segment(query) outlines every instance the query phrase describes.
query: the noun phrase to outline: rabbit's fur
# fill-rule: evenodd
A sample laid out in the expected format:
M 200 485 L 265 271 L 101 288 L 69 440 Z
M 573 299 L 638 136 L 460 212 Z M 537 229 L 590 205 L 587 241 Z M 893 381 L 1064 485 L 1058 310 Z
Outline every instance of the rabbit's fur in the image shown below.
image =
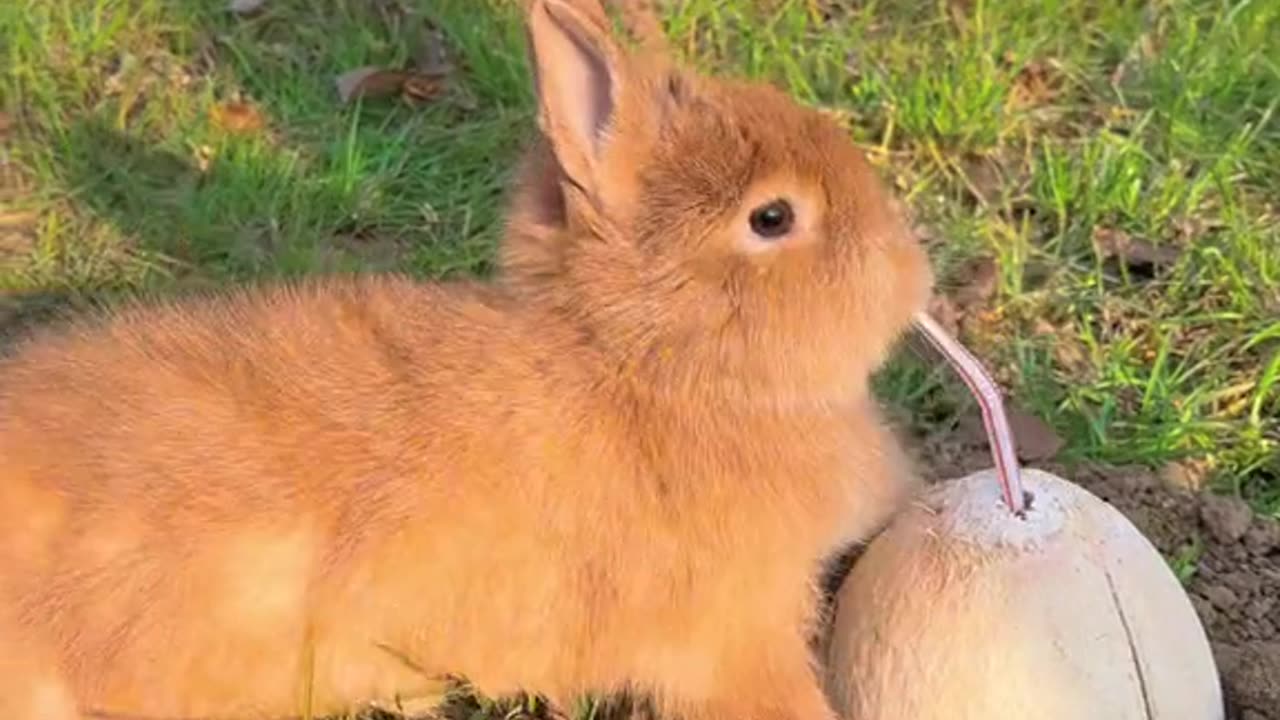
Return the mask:
M 68 720 L 107 712 L 134 717 L 277 717 L 342 710 L 370 699 L 412 694 L 441 674 L 464 675 L 485 693 L 540 692 L 563 704 L 582 691 L 651 693 L 662 710 L 690 719 L 831 719 L 805 643 L 816 613 L 819 561 L 877 528 L 909 489 L 911 475 L 869 396 L 868 378 L 929 294 L 932 280 L 925 255 L 892 212 L 872 171 L 839 127 L 767 86 L 698 77 L 659 57 L 631 55 L 612 39 L 598 4 L 579 0 L 532 0 L 526 9 L 542 133 L 514 185 L 499 281 L 424 284 L 397 277 L 331 278 L 144 307 L 38 334 L 0 365 L 0 713 L 7 720 Z M 791 232 L 769 241 L 752 232 L 752 211 L 776 197 L 788 199 L 796 214 Z

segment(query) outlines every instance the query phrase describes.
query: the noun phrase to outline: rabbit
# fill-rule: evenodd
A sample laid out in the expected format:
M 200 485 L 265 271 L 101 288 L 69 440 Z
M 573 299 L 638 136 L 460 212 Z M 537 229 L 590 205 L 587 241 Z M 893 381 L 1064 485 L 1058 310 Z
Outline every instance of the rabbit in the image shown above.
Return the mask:
M 825 558 L 879 529 L 913 489 L 916 477 L 871 395 L 869 381 L 933 290 L 929 262 L 857 147 L 833 121 L 766 83 L 701 75 L 664 54 L 628 49 L 614 38 L 600 4 L 583 0 L 529 0 L 524 8 L 538 132 L 510 185 L 495 277 L 424 282 L 393 274 L 317 277 L 144 303 L 36 331 L 0 362 L 0 715 L 8 720 L 79 720 L 91 718 L 272 718 L 347 712 L 374 700 L 425 693 L 439 678 L 460 676 L 491 697 L 534 692 L 563 707 L 584 693 L 644 693 L 665 716 L 690 720 L 833 720 L 805 637 L 820 620 L 817 575 Z

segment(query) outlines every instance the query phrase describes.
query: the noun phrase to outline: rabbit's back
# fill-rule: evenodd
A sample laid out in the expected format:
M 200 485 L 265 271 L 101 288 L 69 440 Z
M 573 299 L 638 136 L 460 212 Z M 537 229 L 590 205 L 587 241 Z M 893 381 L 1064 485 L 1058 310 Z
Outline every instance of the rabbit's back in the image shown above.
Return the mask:
M 516 408 L 547 395 L 536 372 L 536 351 L 499 294 L 456 288 L 449 291 L 392 278 L 352 278 L 250 291 L 210 300 L 131 309 L 105 322 L 87 322 L 37 339 L 0 365 L 0 467 L 6 475 L 26 468 L 35 483 L 89 509 L 109 505 L 119 509 L 136 501 L 146 508 L 196 512 L 212 523 L 250 513 L 293 512 L 299 505 L 340 504 L 341 494 L 361 468 L 411 463 L 413 452 L 443 435 L 489 426 L 497 409 L 489 401 L 494 393 L 507 393 Z
M 554 329 L 528 320 L 500 292 L 458 286 L 444 290 L 394 278 L 324 281 L 125 313 L 105 324 L 88 324 L 35 341 L 0 365 L 0 562 L 0 600 L 15 625 L 44 645 L 80 693 L 121 706 L 198 711 L 203 698 L 252 697 L 260 710 L 266 698 L 294 702 L 303 677 L 318 672 L 321 693 L 372 697 L 422 680 L 393 654 L 398 645 L 422 640 L 401 634 L 396 614 L 440 620 L 420 624 L 444 643 L 456 643 L 473 624 L 466 603 L 494 590 L 467 563 L 498 561 L 501 567 L 540 566 L 540 577 L 524 587 L 526 602 L 558 574 L 536 538 L 513 536 L 511 518 L 538 512 L 549 428 L 567 433 L 566 404 L 575 384 L 543 359 L 563 349 Z M 513 597 L 508 608 L 513 618 L 536 616 Z M 425 608 L 402 606 L 408 597 L 419 597 Z

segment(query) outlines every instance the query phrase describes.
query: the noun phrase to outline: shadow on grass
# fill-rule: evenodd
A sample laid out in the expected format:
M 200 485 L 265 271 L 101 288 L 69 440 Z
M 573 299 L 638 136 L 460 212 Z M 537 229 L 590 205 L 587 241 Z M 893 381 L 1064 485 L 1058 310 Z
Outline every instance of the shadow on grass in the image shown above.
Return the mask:
M 75 215 L 86 220 L 86 227 L 110 226 L 108 234 L 123 246 L 106 251 L 151 267 L 139 273 L 48 271 L 55 282 L 34 291 L 5 293 L 0 299 L 0 337 L 12 339 L 41 324 L 66 320 L 88 311 L 135 299 L 140 292 L 175 292 L 212 286 L 238 277 L 285 276 L 321 269 L 345 270 L 343 251 L 361 252 L 367 249 L 354 243 L 345 249 L 339 232 L 313 234 L 317 241 L 304 246 L 296 240 L 317 227 L 314 218 L 304 218 L 305 230 L 290 222 L 290 198 L 282 198 L 270 185 L 283 188 L 298 180 L 272 166 L 229 162 L 200 167 L 198 158 L 167 149 L 154 139 L 117 130 L 100 117 L 92 115 L 66 128 L 51 154 L 59 187 L 65 188 Z M 85 264 L 96 241 L 78 237 L 71 228 L 55 237 L 44 263 L 55 266 Z M 306 205 L 338 212 L 346 205 L 338 193 L 321 190 L 306 194 Z M 357 265 L 367 269 L 391 269 L 362 254 Z M 294 233 L 281 232 L 282 225 L 292 226 Z
M 0 337 L 58 314 L 56 309 L 79 309 L 143 290 L 167 292 L 247 280 L 330 272 L 402 271 L 428 277 L 487 272 L 500 221 L 501 197 L 510 165 L 532 129 L 523 45 L 512 7 L 498 1 L 444 0 L 432 3 L 273 2 L 252 18 L 235 17 L 220 2 L 128 2 L 131 22 L 76 38 L 61 37 L 75 9 L 58 0 L 42 11 L 45 39 L 89 45 L 82 68 L 61 68 L 53 55 L 32 62 L 44 72 L 63 74 L 56 104 L 24 107 L 30 122 L 21 152 L 59 221 L 27 281 L 12 275 L 8 287 L 37 287 L 35 293 L 7 292 L 0 307 Z M 421 107 L 390 98 L 343 106 L 333 85 L 338 73 L 362 65 L 400 66 L 410 61 L 415 33 L 431 25 L 444 31 L 456 68 L 447 95 Z M 228 132 L 213 115 L 225 101 L 243 97 L 260 116 L 262 128 L 250 133 Z M 98 231 L 107 238 L 105 252 L 140 271 L 94 266 Z M 49 91 L 26 79 L 13 81 L 24 96 Z
M 416 14 L 392 8 L 390 3 L 271 3 L 260 17 L 241 20 L 199 2 L 165 4 L 158 18 L 176 28 L 166 50 L 192 79 L 183 89 L 151 81 L 150 96 L 112 97 L 66 119 L 46 155 L 56 183 L 71 196 L 74 206 L 108 223 L 141 252 L 171 260 L 177 275 L 200 275 L 217 282 L 263 276 L 287 276 L 330 271 L 402 270 L 427 276 L 486 272 L 496 234 L 506 175 L 531 129 L 522 49 L 512 31 L 512 16 L 500 3 L 444 1 Z M 423 107 L 388 99 L 343 106 L 332 83 L 339 72 L 361 64 L 400 66 L 411 49 L 406 26 L 427 26 L 427 21 L 457 35 L 453 93 Z M 215 110 L 228 99 L 243 95 L 261 118 L 261 129 L 239 134 L 218 125 Z
M 342 230 L 341 216 L 350 203 L 345 194 L 332 186 L 316 185 L 273 158 L 242 156 L 226 159 L 208 159 L 204 168 L 198 151 L 184 155 L 167 148 L 155 139 L 119 131 L 95 117 L 74 125 L 65 136 L 65 145 L 58 150 L 64 182 L 72 189 L 79 207 L 112 224 L 144 250 L 174 259 L 185 271 L 223 276 L 255 275 L 267 272 L 287 275 L 315 269 L 317 258 L 309 258 L 311 267 L 289 253 L 324 250 L 322 241 L 301 248 L 298 241 L 309 231 L 321 232 L 326 223 L 334 231 Z

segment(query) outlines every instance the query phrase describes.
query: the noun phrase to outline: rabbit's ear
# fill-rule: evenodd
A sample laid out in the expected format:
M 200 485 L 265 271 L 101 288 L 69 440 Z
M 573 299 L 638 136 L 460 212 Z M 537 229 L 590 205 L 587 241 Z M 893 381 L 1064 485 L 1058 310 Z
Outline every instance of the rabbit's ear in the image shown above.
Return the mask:
M 610 33 L 608 19 L 599 3 L 591 0 L 531 0 L 528 13 L 529 46 L 538 101 L 539 123 L 561 169 L 572 183 L 594 197 L 600 189 L 601 174 L 599 163 L 620 96 L 623 77 L 621 51 Z

